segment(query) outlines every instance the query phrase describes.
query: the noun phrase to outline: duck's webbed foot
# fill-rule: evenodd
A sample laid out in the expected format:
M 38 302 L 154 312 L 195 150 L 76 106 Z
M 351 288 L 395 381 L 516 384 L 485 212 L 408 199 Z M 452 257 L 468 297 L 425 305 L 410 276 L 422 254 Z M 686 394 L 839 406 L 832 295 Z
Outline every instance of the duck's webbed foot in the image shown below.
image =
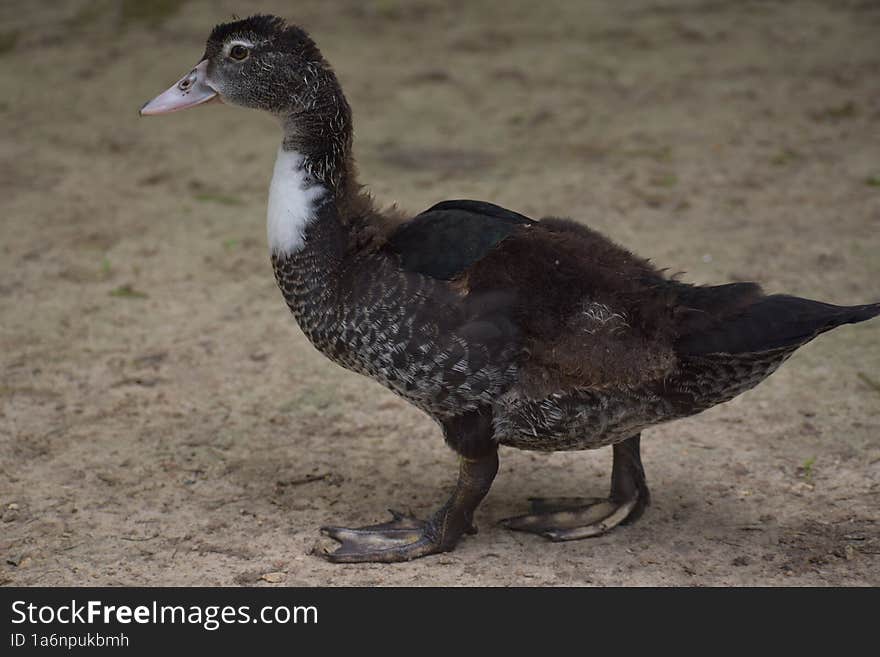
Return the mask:
M 554 541 L 564 541 L 581 539 L 600 535 L 629 520 L 638 504 L 637 498 L 619 502 L 597 499 L 589 500 L 582 498 L 562 498 L 551 500 L 533 498 L 530 500 L 532 513 L 505 519 L 501 523 L 509 529 L 539 534 Z
M 628 524 L 638 519 L 651 501 L 640 457 L 640 436 L 637 435 L 614 445 L 611 492 L 607 499 L 567 498 L 542 499 L 538 498 L 530 499 L 532 513 L 503 520 L 502 524 L 509 529 L 539 534 L 554 541 L 575 540 L 600 535 L 621 524 Z
M 388 563 L 406 561 L 429 555 L 452 550 L 464 533 L 477 533 L 472 523 L 473 513 L 488 491 L 498 469 L 497 451 L 493 449 L 489 455 L 478 459 L 461 458 L 459 477 L 455 490 L 447 503 L 429 519 L 425 521 L 409 517 L 396 511 L 391 511 L 393 519 L 385 523 L 353 529 L 338 527 L 323 527 L 321 532 L 342 544 L 334 551 L 322 554 L 330 562 L 345 563 L 374 562 Z

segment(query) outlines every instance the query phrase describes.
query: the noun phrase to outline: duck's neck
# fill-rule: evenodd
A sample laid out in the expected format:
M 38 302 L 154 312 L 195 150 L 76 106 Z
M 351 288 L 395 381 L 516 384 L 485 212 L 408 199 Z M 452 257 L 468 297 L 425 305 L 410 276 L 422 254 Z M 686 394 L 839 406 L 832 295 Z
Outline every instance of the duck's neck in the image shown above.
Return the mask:
M 291 143 L 286 138 L 277 154 L 268 200 L 267 229 L 271 258 L 277 282 L 287 303 L 305 334 L 322 350 L 326 347 L 320 333 L 335 309 L 334 303 L 340 283 L 340 272 L 351 243 L 350 224 L 345 215 L 349 205 L 331 177 L 322 178 L 314 169 L 314 162 L 309 156 L 291 147 Z
M 298 253 L 305 247 L 307 238 L 314 230 L 315 221 L 325 220 L 333 213 L 337 205 L 332 188 L 311 173 L 306 156 L 296 150 L 285 150 L 283 144 L 278 150 L 269 192 L 267 212 L 267 234 L 270 254 L 283 257 Z
M 340 256 L 346 241 L 345 236 L 352 200 L 360 194 L 355 175 L 351 154 L 352 130 L 350 108 L 332 71 L 326 66 L 313 70 L 316 82 L 300 95 L 291 99 L 291 109 L 279 115 L 284 136 L 277 154 L 269 195 L 267 218 L 267 228 L 270 252 L 273 256 L 284 257 L 295 255 L 308 247 L 319 248 L 330 261 Z
M 338 275 L 349 244 L 348 229 L 340 215 L 340 204 L 330 186 L 310 173 L 307 158 L 297 151 L 285 150 L 283 144 L 278 151 L 269 194 L 267 224 L 269 248 L 276 279 L 289 306 L 306 332 L 314 318 L 321 314 L 317 309 L 327 309 L 328 299 L 333 297 L 339 279 Z

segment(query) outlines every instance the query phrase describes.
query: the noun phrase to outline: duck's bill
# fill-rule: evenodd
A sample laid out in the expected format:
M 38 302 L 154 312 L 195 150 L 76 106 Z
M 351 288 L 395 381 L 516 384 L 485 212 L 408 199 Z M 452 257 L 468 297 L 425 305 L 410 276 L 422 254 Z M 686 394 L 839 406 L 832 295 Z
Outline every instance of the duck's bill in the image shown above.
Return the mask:
M 203 60 L 191 71 L 168 89 L 149 101 L 140 109 L 139 114 L 143 116 L 165 114 L 200 105 L 219 98 L 217 92 L 209 86 L 206 80 L 207 60 Z

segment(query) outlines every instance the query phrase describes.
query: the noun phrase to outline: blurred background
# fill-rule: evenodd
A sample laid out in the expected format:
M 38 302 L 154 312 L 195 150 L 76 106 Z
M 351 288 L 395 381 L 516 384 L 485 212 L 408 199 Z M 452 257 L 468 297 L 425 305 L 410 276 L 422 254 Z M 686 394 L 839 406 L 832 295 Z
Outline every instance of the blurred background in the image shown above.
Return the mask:
M 880 300 L 880 2 L 868 0 L 809 1 L 640 0 L 632 1 L 297 0 L 289 1 L 106 0 L 4 2 L 0 12 L 0 583 L 145 585 L 318 584 L 880 584 L 880 325 L 843 328 L 804 348 L 765 384 L 722 408 L 647 432 L 642 451 L 655 504 L 637 525 L 595 539 L 556 546 L 496 527 L 497 519 L 522 512 L 530 495 L 605 495 L 611 451 L 546 455 L 503 450 L 501 474 L 476 519 L 482 532 L 450 554 L 398 566 L 333 567 L 313 556 L 319 525 L 379 522 L 387 505 L 427 513 L 446 497 L 456 462 L 432 422 L 380 387 L 329 363 L 306 343 L 276 290 L 265 246 L 265 202 L 280 131 L 269 116 L 217 104 L 151 120 L 138 118 L 136 109 L 195 65 L 213 24 L 257 12 L 276 13 L 308 29 L 338 74 L 355 116 L 355 151 L 362 178 L 380 202 L 417 212 L 445 198 L 481 198 L 536 217 L 559 214 L 580 220 L 693 283 L 757 280 L 767 288 L 844 304 Z

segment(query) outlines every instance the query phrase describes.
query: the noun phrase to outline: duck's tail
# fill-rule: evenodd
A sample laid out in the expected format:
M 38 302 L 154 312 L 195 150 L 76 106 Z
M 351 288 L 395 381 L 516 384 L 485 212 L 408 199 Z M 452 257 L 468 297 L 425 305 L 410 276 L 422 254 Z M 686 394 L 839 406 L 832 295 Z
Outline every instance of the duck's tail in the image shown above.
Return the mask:
M 787 295 L 772 295 L 760 297 L 731 315 L 722 317 L 689 334 L 681 335 L 677 346 L 681 353 L 697 355 L 713 353 L 741 354 L 746 353 L 758 353 L 786 347 L 796 348 L 817 336 L 840 325 L 862 322 L 880 315 L 880 303 L 851 306 L 840 306 Z

